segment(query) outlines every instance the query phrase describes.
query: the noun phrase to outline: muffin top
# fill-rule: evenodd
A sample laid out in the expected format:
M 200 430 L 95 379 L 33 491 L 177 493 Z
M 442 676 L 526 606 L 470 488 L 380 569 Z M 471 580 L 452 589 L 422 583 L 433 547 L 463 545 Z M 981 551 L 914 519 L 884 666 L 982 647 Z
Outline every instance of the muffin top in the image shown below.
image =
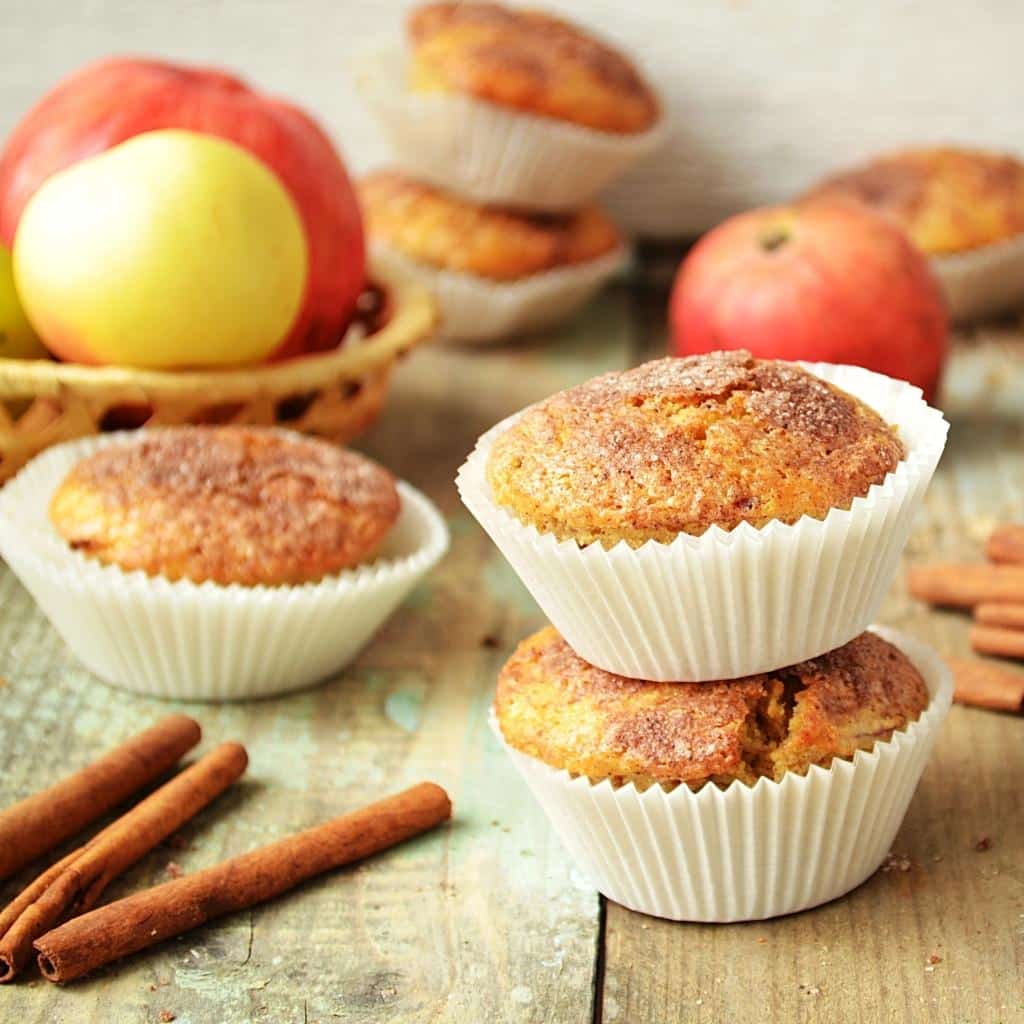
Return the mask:
M 485 469 L 493 499 L 524 522 L 556 537 L 612 547 L 621 540 L 636 547 L 651 539 L 669 544 L 679 533 L 701 534 L 714 524 L 727 531 L 744 522 L 760 528 L 775 519 L 791 524 L 805 515 L 821 519 L 833 508 L 845 508 L 895 468 L 906 452 L 895 431 L 865 404 L 793 363 L 755 359 L 744 350 L 654 361 L 625 372 L 610 372 L 534 405 L 494 441 Z
M 786 772 L 805 773 L 811 765 L 828 766 L 833 758 L 848 758 L 915 721 L 930 701 L 927 689 L 918 671 L 901 651 L 875 634 L 867 632 L 826 655 L 787 668 L 727 682 L 684 683 L 639 681 L 604 672 L 579 658 L 554 628 L 549 626 L 522 642 L 499 674 L 495 707 L 502 734 L 509 745 L 554 767 L 598 781 L 609 779 L 616 785 L 631 783 L 643 789 L 657 782 L 668 788 L 684 783 L 696 789 L 710 781 L 723 786 L 737 779 L 750 784 L 762 776 L 779 781 Z
M 570 214 L 527 214 L 496 207 L 481 206 L 389 170 L 372 173 L 361 181 L 359 192 L 370 238 L 393 247 L 412 259 L 429 266 L 461 272 L 498 281 L 510 281 L 557 268 L 592 261 L 615 250 L 622 242 L 615 226 L 593 205 Z
M 966 251 L 1024 233 L 1024 163 L 1010 156 L 969 149 L 938 147 L 906 150 L 882 156 L 865 165 L 826 179 L 805 196 L 806 201 L 851 199 L 869 205 L 902 227 L 919 249 L 933 256 Z
M 256 428 L 227 426 L 169 428 L 144 433 L 140 440 L 103 448 L 74 466 L 50 500 L 50 517 L 58 532 L 74 548 L 102 562 L 172 580 L 270 586 L 311 582 L 369 559 L 399 516 L 400 501 L 392 474 L 366 458 L 323 441 Z
M 645 131 L 658 119 L 658 104 L 652 92 L 628 59 L 566 21 L 539 11 L 507 8 L 495 3 L 431 2 L 412 11 L 407 24 L 412 47 L 411 86 L 416 91 L 464 93 L 497 105 L 606 132 L 623 134 Z

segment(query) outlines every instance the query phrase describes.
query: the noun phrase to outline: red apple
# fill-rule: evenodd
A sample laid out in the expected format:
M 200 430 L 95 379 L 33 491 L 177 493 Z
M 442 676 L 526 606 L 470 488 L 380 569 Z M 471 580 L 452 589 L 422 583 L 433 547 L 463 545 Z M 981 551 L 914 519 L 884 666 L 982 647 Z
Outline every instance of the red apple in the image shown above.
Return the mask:
M 0 240 L 11 247 L 24 205 L 45 180 L 59 170 L 112 147 L 140 133 L 160 129 L 184 129 L 210 134 L 235 142 L 250 151 L 274 171 L 297 205 L 307 237 L 309 273 L 304 301 L 276 358 L 334 346 L 342 336 L 365 284 L 365 249 L 359 205 L 342 161 L 321 128 L 299 108 L 256 92 L 232 75 L 147 60 L 111 59 L 92 64 L 63 80 L 28 113 L 9 138 L 0 158 Z
M 941 293 L 925 261 L 899 230 L 874 213 L 849 205 L 819 205 L 755 209 L 729 219 L 702 238 L 680 266 L 674 285 L 669 310 L 674 352 L 683 355 L 743 347 L 760 357 L 856 364 L 920 386 L 930 402 L 935 397 L 948 347 L 948 316 Z

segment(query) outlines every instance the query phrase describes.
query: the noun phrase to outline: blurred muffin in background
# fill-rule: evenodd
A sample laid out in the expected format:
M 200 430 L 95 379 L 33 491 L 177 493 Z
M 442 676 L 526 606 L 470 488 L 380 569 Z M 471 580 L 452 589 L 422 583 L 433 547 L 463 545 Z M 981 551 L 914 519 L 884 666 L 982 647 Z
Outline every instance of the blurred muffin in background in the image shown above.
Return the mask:
M 409 17 L 408 28 L 412 49 L 410 81 L 414 91 L 464 93 L 497 105 L 606 132 L 626 134 L 648 130 L 658 118 L 658 101 L 642 77 L 625 57 L 567 21 L 537 10 L 515 10 L 498 4 L 441 2 L 418 7 Z
M 864 165 L 827 178 L 804 196 L 806 202 L 837 200 L 865 203 L 903 228 L 913 242 L 929 259 L 931 269 L 941 286 L 952 317 L 959 322 L 974 320 L 1024 306 L 1024 162 L 1010 155 L 974 149 L 947 146 L 912 148 L 879 157 Z
M 530 213 L 480 205 L 389 169 L 367 175 L 358 187 L 371 248 L 376 258 L 420 279 L 436 293 L 441 309 L 442 335 L 450 341 L 486 341 L 536 329 L 571 315 L 621 264 L 626 251 L 617 229 L 601 211 L 592 205 L 567 214 Z
M 831 176 L 806 193 L 805 201 L 850 199 L 867 204 L 904 228 L 918 248 L 929 255 L 947 255 L 972 250 L 1024 234 L 1024 163 L 1011 156 L 979 150 L 952 147 L 912 148 L 879 157 L 863 165 Z
M 391 146 L 395 163 L 415 178 L 483 204 L 562 213 L 581 209 L 664 141 L 670 129 L 656 93 L 630 60 L 580 27 L 546 13 L 505 7 L 494 3 L 439 3 L 420 5 L 408 15 L 403 43 L 378 45 L 355 57 L 353 68 L 357 85 Z

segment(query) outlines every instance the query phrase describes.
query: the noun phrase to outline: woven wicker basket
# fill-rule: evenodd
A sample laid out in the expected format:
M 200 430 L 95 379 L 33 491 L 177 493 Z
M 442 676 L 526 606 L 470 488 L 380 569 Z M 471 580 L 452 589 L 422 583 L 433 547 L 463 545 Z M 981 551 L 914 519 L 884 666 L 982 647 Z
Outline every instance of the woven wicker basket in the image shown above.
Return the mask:
M 402 275 L 375 267 L 370 271 L 381 306 L 375 327 L 364 337 L 351 337 L 338 349 L 270 365 L 218 371 L 150 371 L 111 367 L 93 367 L 40 360 L 0 359 L 0 485 L 36 454 L 51 445 L 107 430 L 134 426 L 210 423 L 279 425 L 345 442 L 363 432 L 378 416 L 396 360 L 431 333 L 437 319 L 433 300 L 423 288 Z

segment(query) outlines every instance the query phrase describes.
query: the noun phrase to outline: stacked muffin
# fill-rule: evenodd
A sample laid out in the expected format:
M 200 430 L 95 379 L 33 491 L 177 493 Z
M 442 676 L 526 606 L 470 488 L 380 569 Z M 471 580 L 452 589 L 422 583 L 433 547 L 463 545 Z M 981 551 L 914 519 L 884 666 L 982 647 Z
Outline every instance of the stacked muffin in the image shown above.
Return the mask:
M 361 194 L 373 258 L 423 280 L 439 299 L 444 339 L 462 342 L 485 342 L 539 329 L 569 316 L 624 264 L 629 252 L 615 227 L 591 201 L 595 195 L 659 142 L 662 133 L 659 105 L 651 90 L 626 58 L 562 20 L 534 11 L 516 11 L 488 3 L 434 3 L 413 10 L 408 23 L 408 52 L 372 52 L 359 61 L 357 81 L 394 148 L 400 170 L 372 174 L 362 183 Z
M 858 368 L 763 361 L 735 352 L 657 361 L 626 372 L 607 374 L 538 403 L 486 433 L 459 473 L 460 494 L 530 589 L 554 625 L 523 642 L 500 674 L 495 709 L 495 728 L 571 851 L 603 893 L 630 907 L 668 918 L 713 921 L 767 917 L 812 906 L 845 893 L 876 869 L 888 851 L 951 697 L 951 683 L 937 655 L 909 638 L 882 629 L 867 631 L 890 582 L 916 510 L 944 446 L 947 424 L 913 387 Z

